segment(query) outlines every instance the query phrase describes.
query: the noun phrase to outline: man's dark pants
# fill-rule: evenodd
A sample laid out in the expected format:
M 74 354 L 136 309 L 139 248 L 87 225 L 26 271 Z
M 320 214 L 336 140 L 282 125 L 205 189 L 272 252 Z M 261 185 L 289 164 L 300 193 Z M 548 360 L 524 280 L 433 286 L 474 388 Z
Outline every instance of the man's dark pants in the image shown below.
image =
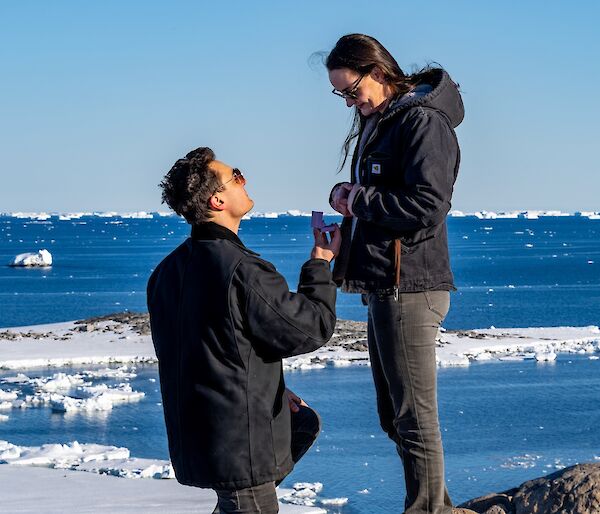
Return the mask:
M 382 428 L 394 442 L 403 463 L 406 486 L 405 514 L 450 514 L 452 505 L 445 487 L 443 452 L 438 418 L 437 399 L 437 371 L 435 349 L 435 339 L 440 325 L 449 310 L 449 291 L 427 291 L 414 293 L 401 293 L 396 300 L 394 295 L 372 293 L 368 294 L 368 343 L 372 370 L 377 396 L 377 406 Z
M 218 502 L 213 514 L 278 514 L 279 508 L 275 488 L 280 482 L 270 482 L 249 488 L 237 490 L 216 490 Z M 313 444 L 319 434 L 321 426 L 321 420 L 317 413 L 310 407 L 299 405 L 299 412 L 291 412 L 291 424 L 292 434 L 291 451 L 293 463 L 297 463 Z

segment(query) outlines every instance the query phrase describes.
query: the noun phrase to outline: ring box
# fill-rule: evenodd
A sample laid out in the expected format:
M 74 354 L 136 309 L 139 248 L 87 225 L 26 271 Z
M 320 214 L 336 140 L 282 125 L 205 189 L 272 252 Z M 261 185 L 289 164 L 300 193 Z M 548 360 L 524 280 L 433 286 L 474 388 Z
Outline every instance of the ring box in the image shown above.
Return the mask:
M 332 232 L 335 228 L 335 224 L 326 225 L 324 222 L 323 212 L 319 211 L 312 211 L 311 223 L 311 227 L 319 230 L 322 232 Z

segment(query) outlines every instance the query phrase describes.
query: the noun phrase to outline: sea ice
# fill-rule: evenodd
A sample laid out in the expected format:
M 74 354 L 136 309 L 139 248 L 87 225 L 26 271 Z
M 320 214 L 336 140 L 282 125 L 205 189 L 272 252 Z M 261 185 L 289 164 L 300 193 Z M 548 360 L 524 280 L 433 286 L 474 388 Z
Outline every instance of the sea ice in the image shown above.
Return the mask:
M 5 391 L 1 389 L 0 390 L 0 401 L 10 401 L 15 400 L 18 396 L 16 392 L 12 391 Z
M 552 361 L 556 360 L 557 356 L 555 352 L 549 351 L 550 352 L 545 352 L 541 351 L 543 352 L 536 352 L 535 355 L 535 360 L 538 361 Z
M 346 497 L 341 497 L 339 498 L 322 499 L 321 498 L 320 503 L 324 505 L 337 506 L 342 506 L 347 504 L 348 502 L 348 498 Z
M 37 252 L 23 253 L 16 256 L 10 264 L 10 266 L 17 267 L 47 267 L 52 266 L 52 256 L 50 252 L 45 249 L 42 249 Z
M 344 505 L 348 502 L 348 498 L 319 498 L 318 495 L 323 489 L 323 484 L 319 482 L 312 483 L 304 482 L 300 482 L 293 485 L 293 490 L 281 497 L 281 500 L 286 503 L 294 505 L 311 506 L 315 506 L 318 502 L 324 505 L 328 505 L 337 506 Z

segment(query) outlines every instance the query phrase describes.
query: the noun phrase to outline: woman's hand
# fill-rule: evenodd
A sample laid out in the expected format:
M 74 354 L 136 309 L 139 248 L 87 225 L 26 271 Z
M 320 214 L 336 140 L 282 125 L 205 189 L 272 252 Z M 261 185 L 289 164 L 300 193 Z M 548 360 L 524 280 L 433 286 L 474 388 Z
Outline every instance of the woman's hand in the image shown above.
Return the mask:
M 332 232 L 330 232 L 331 236 L 329 241 L 327 237 L 327 233 L 322 232 L 318 229 L 313 229 L 313 232 L 315 243 L 311 253 L 311 258 L 316 259 L 323 259 L 330 262 L 338 255 L 341 244 L 341 231 L 336 223 Z
M 341 214 L 345 217 L 349 217 L 353 215 L 348 208 L 348 197 L 354 185 L 348 182 L 343 182 L 335 186 L 330 195 L 330 204 L 332 208 Z

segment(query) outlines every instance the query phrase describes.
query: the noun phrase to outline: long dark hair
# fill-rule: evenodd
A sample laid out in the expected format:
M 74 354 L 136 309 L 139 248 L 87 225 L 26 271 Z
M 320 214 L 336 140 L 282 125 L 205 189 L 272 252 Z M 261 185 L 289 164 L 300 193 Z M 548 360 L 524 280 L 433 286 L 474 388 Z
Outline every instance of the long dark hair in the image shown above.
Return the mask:
M 414 85 L 414 76 L 405 74 L 394 58 L 381 43 L 371 36 L 360 34 L 349 34 L 340 38 L 334 47 L 324 60 L 325 65 L 329 71 L 345 68 L 352 70 L 361 75 L 369 73 L 376 67 L 380 69 L 384 76 L 386 83 L 390 88 L 395 96 L 407 93 Z M 347 160 L 352 142 L 360 135 L 365 119 L 355 107 L 352 125 L 342 147 L 342 154 L 343 158 L 339 170 L 341 171 Z

